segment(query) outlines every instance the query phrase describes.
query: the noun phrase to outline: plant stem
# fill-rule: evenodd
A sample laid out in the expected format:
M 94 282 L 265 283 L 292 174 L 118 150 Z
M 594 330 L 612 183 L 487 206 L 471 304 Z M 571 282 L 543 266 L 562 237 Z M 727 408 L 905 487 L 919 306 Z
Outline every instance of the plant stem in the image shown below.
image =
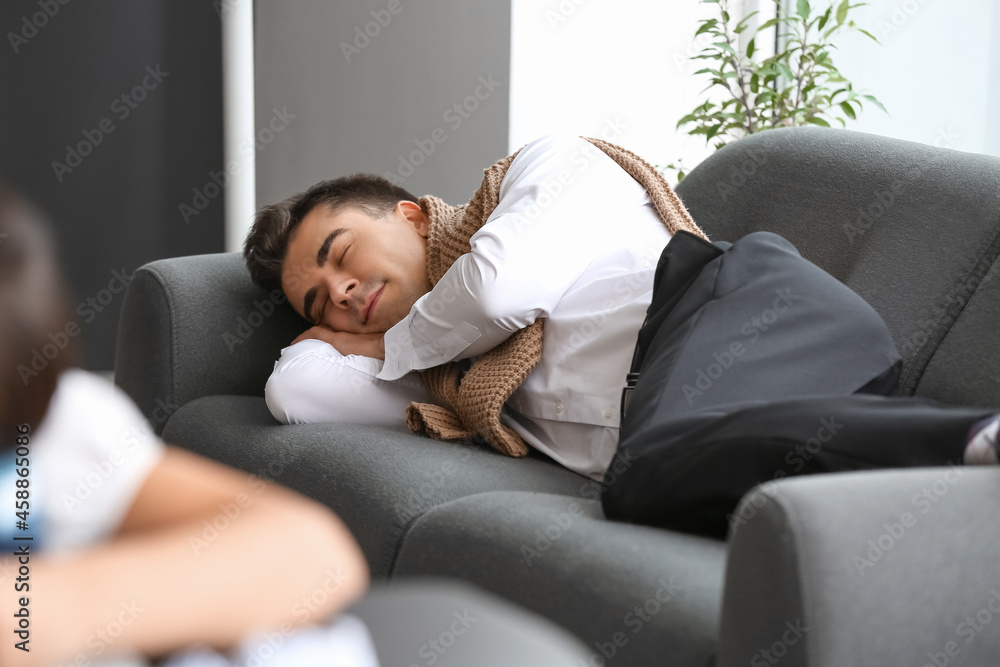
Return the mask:
M 739 52 L 734 46 L 734 40 L 730 32 L 728 23 L 725 19 L 728 12 L 728 2 L 720 2 L 720 8 L 723 12 L 721 17 L 724 28 L 724 35 L 727 43 L 736 55 L 730 57 L 728 61 L 731 65 L 736 73 L 741 95 L 737 96 L 732 90 L 727 81 L 723 78 L 727 88 L 732 96 L 741 102 L 746 111 L 747 125 L 747 134 L 754 134 L 754 114 L 749 102 L 746 88 L 745 73 L 741 68 L 739 62 Z

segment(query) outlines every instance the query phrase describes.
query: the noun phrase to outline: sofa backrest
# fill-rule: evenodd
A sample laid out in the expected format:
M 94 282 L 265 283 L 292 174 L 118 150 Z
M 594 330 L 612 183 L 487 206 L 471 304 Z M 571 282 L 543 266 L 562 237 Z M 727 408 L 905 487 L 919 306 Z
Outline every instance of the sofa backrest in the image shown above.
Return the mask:
M 704 161 L 679 184 L 677 191 L 693 216 L 713 240 L 731 241 L 756 230 L 772 231 L 789 239 L 805 257 L 828 271 L 868 300 L 885 320 L 904 359 L 901 393 L 921 395 L 946 402 L 994 407 L 1000 405 L 1000 205 L 1000 159 L 850 131 L 818 128 L 792 128 L 763 132 L 731 144 Z

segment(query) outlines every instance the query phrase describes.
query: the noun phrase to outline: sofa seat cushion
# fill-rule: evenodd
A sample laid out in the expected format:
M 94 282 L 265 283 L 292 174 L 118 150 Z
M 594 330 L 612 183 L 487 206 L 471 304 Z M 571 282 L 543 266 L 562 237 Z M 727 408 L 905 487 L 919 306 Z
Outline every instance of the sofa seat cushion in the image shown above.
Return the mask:
M 584 640 L 592 654 L 587 664 L 705 666 L 715 656 L 727 545 L 710 539 L 605 520 L 598 500 L 543 493 L 499 491 L 464 497 L 434 507 L 415 520 L 406 532 L 392 577 L 447 576 L 470 582 L 557 622 Z
M 345 424 L 281 425 L 272 417 L 262 397 L 218 395 L 198 398 L 182 406 L 171 417 L 162 435 L 166 441 L 309 495 L 332 508 L 352 531 L 365 553 L 374 577 L 386 576 L 391 567 L 401 533 L 408 523 L 433 506 L 467 495 L 496 490 L 529 490 L 560 494 L 596 496 L 599 485 L 536 454 L 522 459 L 507 458 L 483 446 L 439 442 L 390 428 Z M 248 480 L 248 492 L 255 490 Z

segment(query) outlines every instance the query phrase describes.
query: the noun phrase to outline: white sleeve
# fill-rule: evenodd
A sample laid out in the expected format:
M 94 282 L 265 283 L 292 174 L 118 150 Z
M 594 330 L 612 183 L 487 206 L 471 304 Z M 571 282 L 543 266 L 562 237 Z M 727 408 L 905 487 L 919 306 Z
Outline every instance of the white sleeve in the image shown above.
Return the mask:
M 499 204 L 479 231 L 471 238 L 471 252 L 460 257 L 432 290 L 417 301 L 407 316 L 385 334 L 385 363 L 378 377 L 390 381 L 410 372 L 485 353 L 540 317 L 545 318 L 607 243 L 607 236 L 614 233 L 615 206 L 628 206 L 636 197 L 635 182 L 622 168 L 592 144 L 578 137 L 548 136 L 526 145 L 513 161 L 501 184 Z
M 381 360 L 355 355 L 343 355 L 327 342 L 313 339 L 307 339 L 283 349 L 265 388 L 265 398 L 272 415 L 283 423 L 345 422 L 395 426 L 404 425 L 406 408 L 412 402 L 430 402 L 429 396 L 416 374 L 392 382 L 377 379 L 382 364 Z
M 38 474 L 38 492 L 42 499 L 47 541 L 45 548 L 57 552 L 98 542 L 108 538 L 117 529 L 148 476 L 161 459 L 165 449 L 165 445 L 129 397 L 120 389 L 101 377 L 85 371 L 73 369 L 62 374 L 45 417 L 33 437 L 35 463 Z

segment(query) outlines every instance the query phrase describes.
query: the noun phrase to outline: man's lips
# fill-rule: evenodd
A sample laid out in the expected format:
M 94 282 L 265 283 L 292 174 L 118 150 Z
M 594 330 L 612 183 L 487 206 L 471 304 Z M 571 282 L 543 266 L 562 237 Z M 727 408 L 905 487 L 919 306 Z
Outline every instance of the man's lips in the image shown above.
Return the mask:
M 363 324 L 367 324 L 370 320 L 375 307 L 384 288 L 384 285 L 371 295 L 368 300 L 363 311 Z

